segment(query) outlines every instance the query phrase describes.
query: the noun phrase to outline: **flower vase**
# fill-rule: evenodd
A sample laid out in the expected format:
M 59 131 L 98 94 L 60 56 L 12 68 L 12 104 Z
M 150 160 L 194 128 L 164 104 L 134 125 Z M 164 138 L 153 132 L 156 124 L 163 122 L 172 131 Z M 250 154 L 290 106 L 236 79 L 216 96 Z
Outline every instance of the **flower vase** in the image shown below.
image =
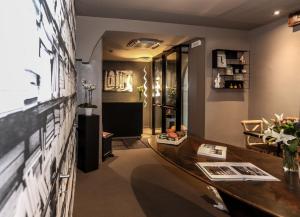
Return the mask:
M 92 116 L 93 110 L 93 108 L 85 108 L 85 115 L 88 116 Z
M 297 153 L 298 152 L 292 152 L 290 151 L 286 148 L 284 148 L 283 151 L 283 168 L 285 172 L 298 172 Z

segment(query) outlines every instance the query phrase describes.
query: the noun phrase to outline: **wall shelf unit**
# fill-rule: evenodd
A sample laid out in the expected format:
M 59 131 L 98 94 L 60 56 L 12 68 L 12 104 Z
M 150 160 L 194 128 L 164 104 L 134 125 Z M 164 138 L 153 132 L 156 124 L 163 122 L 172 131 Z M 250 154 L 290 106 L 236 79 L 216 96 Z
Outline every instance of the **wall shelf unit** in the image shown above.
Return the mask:
M 249 51 L 243 50 L 232 50 L 220 49 L 216 49 L 212 51 L 212 88 L 217 89 L 233 89 L 233 90 L 237 89 L 241 90 L 249 88 L 250 76 L 250 58 Z

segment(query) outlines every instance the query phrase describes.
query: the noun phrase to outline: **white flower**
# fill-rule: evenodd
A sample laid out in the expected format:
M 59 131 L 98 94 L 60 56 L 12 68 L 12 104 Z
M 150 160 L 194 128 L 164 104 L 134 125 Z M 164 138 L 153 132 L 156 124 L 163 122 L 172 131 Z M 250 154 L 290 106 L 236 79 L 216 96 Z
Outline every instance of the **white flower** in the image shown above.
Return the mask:
M 266 139 L 270 137 L 274 138 L 276 141 L 277 142 L 280 138 L 280 134 L 276 132 L 270 127 L 268 129 L 264 131 L 263 142 L 266 143 Z
M 274 114 L 276 118 L 276 122 L 281 123 L 283 120 L 283 113 L 282 113 L 279 115 L 275 113 L 276 114 Z
M 263 141 L 266 142 L 266 139 L 270 137 L 274 138 L 276 143 L 281 142 L 282 142 L 286 145 L 289 146 L 289 143 L 288 142 L 296 138 L 295 136 L 284 134 L 284 130 L 282 129 L 280 132 L 280 133 L 275 132 L 272 128 L 268 128 L 268 129 L 264 131 Z
M 92 84 L 88 81 L 84 79 L 82 79 L 82 82 L 81 80 L 83 88 L 89 91 L 95 90 L 96 89 L 96 85 L 94 84 Z
M 92 84 L 89 86 L 89 90 L 95 90 L 96 89 L 96 85 Z
M 284 130 L 281 130 L 280 135 L 280 141 L 282 141 L 285 145 L 289 146 L 289 145 L 288 141 L 293 140 L 297 137 L 290 135 L 288 135 L 283 133 Z

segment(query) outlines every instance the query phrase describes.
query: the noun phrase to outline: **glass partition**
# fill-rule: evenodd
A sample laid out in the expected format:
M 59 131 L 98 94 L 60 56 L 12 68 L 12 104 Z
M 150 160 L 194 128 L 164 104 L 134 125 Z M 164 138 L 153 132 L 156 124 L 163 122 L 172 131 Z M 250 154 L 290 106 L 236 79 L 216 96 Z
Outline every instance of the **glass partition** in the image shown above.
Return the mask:
M 155 58 L 154 58 L 152 63 L 153 69 L 152 101 L 153 105 L 152 110 L 152 134 L 157 133 L 159 128 L 161 133 L 167 132 L 170 130 L 175 131 L 179 131 L 183 129 L 187 129 L 188 123 L 188 46 L 177 46 Z
M 188 71 L 189 73 L 188 66 L 188 49 L 187 47 L 183 47 L 182 49 L 181 58 L 182 63 L 181 64 L 181 72 L 182 90 L 182 126 L 185 128 L 189 127 L 188 126 Z
M 162 90 L 162 80 L 163 74 L 162 76 L 163 61 L 162 57 L 158 57 L 160 58 L 153 59 L 153 63 L 152 68 L 153 72 L 152 91 L 152 134 L 161 133 L 162 131 L 162 97 L 163 99 Z
M 154 104 L 159 105 L 163 104 L 162 103 L 162 58 L 159 58 L 154 60 L 154 65 L 153 82 L 153 86 L 152 91 L 153 89 Z
M 166 91 L 165 95 L 166 99 L 166 105 L 173 107 L 177 106 L 176 105 L 176 64 L 176 52 L 174 52 L 166 56 Z

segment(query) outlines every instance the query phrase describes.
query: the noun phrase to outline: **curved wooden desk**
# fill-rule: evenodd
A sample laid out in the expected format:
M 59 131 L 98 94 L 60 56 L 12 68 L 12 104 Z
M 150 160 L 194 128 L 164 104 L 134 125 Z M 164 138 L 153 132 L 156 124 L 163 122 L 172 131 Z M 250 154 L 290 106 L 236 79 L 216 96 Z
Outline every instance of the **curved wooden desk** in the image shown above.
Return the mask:
M 206 140 L 190 137 L 178 146 L 169 145 L 157 143 L 154 135 L 148 141 L 152 149 L 164 158 L 186 172 L 209 185 L 213 186 L 218 190 L 229 210 L 231 216 L 253 216 L 258 217 L 265 216 L 300 217 L 300 182 L 297 173 L 284 173 L 282 167 L 282 159 L 267 154 L 261 153 L 246 149 Z M 281 180 L 280 182 L 239 181 L 222 181 L 214 182 L 210 180 L 202 173 L 200 169 L 195 166 L 195 162 L 220 161 L 215 159 L 196 155 L 198 147 L 203 143 L 207 143 L 227 146 L 227 157 L 226 161 L 231 162 L 251 162 L 262 169 Z

